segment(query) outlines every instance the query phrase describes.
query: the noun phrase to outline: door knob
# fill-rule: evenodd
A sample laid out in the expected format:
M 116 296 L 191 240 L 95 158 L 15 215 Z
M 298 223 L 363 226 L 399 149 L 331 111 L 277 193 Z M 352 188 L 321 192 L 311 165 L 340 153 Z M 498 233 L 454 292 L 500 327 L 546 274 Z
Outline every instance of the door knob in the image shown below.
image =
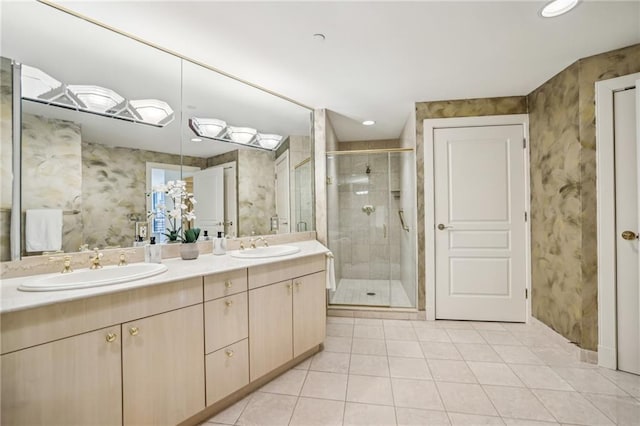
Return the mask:
M 443 224 L 438 224 L 437 227 L 439 230 L 443 230 L 449 228 L 451 228 L 451 226 L 446 226 Z
M 623 231 L 621 235 L 624 240 L 628 240 L 630 241 L 635 240 L 639 238 L 637 234 L 632 231 L 626 230 L 627 231 Z

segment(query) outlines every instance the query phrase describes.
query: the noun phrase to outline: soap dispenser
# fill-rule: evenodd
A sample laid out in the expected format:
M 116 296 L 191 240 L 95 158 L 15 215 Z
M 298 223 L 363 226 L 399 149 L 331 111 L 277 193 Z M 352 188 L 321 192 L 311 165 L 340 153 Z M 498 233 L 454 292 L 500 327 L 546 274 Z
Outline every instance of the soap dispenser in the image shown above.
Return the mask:
M 213 254 L 216 255 L 222 255 L 226 253 L 226 239 L 223 235 L 223 232 L 217 232 L 217 237 L 213 239 Z
M 150 244 L 145 246 L 145 262 L 150 263 L 162 263 L 162 253 L 160 245 L 156 245 L 156 237 L 151 236 L 150 239 Z

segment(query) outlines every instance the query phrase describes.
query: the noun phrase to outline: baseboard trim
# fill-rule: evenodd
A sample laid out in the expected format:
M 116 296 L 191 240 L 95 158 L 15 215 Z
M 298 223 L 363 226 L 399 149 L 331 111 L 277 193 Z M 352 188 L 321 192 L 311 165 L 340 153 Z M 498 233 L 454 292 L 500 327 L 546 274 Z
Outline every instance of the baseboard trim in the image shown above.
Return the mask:
M 602 345 L 598 345 L 598 351 L 597 364 L 602 367 L 612 369 L 617 369 L 617 349 Z

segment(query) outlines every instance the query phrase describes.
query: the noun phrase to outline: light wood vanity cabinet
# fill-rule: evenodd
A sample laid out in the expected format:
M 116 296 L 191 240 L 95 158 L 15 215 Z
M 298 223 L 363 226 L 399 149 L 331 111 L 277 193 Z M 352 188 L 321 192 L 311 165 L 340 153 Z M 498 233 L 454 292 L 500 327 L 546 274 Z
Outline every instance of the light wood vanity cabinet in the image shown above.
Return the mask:
M 2 409 L 1 424 L 6 425 L 39 425 L 44 424 L 67 425 L 114 425 L 121 424 L 122 415 L 121 358 L 121 327 L 118 325 L 36 346 L 11 353 L 2 356 Z
M 325 259 L 323 255 L 285 261 L 278 264 L 269 264 L 249 269 L 249 317 L 250 375 L 252 382 L 299 355 L 322 343 L 325 337 L 326 307 L 325 275 L 324 271 Z M 284 281 L 267 284 L 273 279 L 277 280 L 283 278 L 291 278 Z

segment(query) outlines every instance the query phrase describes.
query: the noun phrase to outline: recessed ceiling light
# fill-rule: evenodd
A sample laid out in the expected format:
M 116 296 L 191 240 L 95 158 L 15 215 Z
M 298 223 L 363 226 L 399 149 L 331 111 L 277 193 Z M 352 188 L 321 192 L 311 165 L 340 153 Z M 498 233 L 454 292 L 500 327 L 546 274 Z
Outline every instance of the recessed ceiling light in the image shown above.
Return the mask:
M 366 120 L 361 123 L 366 126 L 371 126 L 375 124 L 375 121 L 373 120 Z
M 191 141 L 194 142 L 200 142 L 203 140 L 200 138 L 192 138 Z
M 553 0 L 545 5 L 541 12 L 540 12 L 542 16 L 547 18 L 559 16 L 568 12 L 572 9 L 578 4 L 580 0 Z

